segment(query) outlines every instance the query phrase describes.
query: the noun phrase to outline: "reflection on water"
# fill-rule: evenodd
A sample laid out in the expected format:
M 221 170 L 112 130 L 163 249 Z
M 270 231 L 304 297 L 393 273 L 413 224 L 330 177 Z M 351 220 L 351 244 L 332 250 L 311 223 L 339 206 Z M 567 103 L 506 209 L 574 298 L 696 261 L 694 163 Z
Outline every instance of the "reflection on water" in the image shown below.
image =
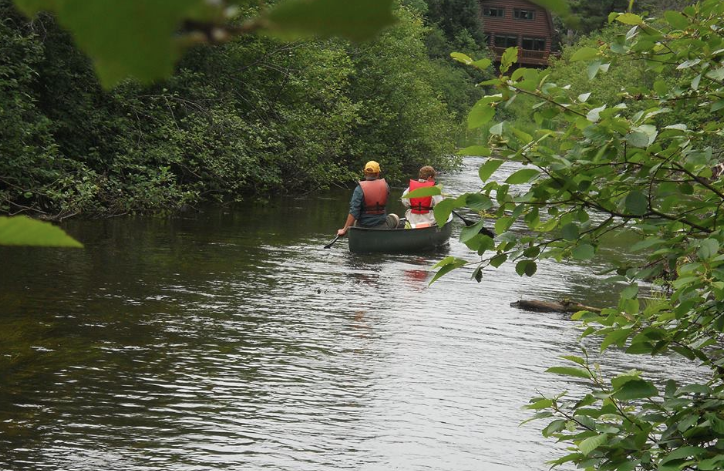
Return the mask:
M 541 470 L 561 451 L 539 435 L 539 424 L 518 425 L 530 415 L 521 408 L 532 395 L 580 387 L 542 372 L 576 349 L 579 328 L 562 314 L 525 312 L 509 307 L 518 298 L 555 299 L 566 296 L 593 306 L 611 302 L 617 295 L 586 267 L 542 263 L 534 279 L 518 277 L 511 266 L 486 272 L 481 284 L 470 280 L 472 269 L 457 270 L 429 287 L 431 265 L 446 255 L 473 258 L 465 246 L 454 240 L 443 252 L 423 255 L 351 255 L 344 240 L 324 250 L 345 215 L 349 192 L 315 199 L 286 200 L 241 211 L 207 211 L 172 219 L 136 218 L 70 223 L 66 228 L 87 245 L 84 251 L 5 249 L 0 252 L 5 268 L 0 274 L 0 303 L 4 327 L 0 338 L 0 469 L 148 470 L 267 469 L 314 470 Z M 475 190 L 478 159 L 469 159 L 467 171 L 442 178 L 448 192 Z M 685 376 L 689 367 L 665 358 L 640 364 L 634 365 L 658 377 L 669 371 Z M 603 367 L 617 372 L 633 368 L 632 359 L 614 353 L 602 359 Z M 506 163 L 501 170 L 510 173 L 516 168 Z

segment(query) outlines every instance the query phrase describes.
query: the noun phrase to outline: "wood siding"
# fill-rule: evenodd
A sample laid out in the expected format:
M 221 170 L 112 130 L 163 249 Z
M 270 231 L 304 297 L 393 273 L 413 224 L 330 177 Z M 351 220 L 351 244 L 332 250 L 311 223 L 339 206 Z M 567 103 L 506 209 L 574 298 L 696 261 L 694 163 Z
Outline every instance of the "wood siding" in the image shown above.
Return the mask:
M 506 37 L 511 37 L 515 36 L 519 50 L 518 63 L 522 65 L 529 65 L 546 66 L 551 52 L 551 46 L 554 30 L 553 32 L 552 20 L 548 11 L 541 7 L 525 0 L 480 0 L 481 12 L 481 19 L 483 26 L 483 30 L 488 37 L 488 45 L 495 52 L 497 61 L 508 46 L 496 45 L 496 37 L 499 41 Z M 525 42 L 528 47 L 524 49 L 523 38 L 538 39 L 545 39 L 545 45 L 540 51 L 531 46 L 530 41 Z M 515 18 L 514 11 L 517 9 L 536 12 L 533 20 Z M 501 8 L 505 11 L 502 17 L 490 17 L 483 14 L 486 8 Z

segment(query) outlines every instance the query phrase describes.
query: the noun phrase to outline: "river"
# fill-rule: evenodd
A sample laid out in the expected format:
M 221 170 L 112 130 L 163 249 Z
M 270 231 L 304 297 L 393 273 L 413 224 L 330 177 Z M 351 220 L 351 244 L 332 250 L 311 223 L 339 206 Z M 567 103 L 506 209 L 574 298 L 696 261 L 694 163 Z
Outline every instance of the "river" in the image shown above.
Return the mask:
M 562 447 L 539 433 L 545 422 L 520 424 L 532 414 L 521 408 L 537 394 L 582 390 L 579 385 L 544 372 L 547 367 L 566 363 L 559 356 L 578 352 L 580 327 L 565 314 L 525 312 L 509 305 L 520 298 L 557 300 L 563 297 L 598 306 L 615 303 L 617 288 L 593 274 L 606 260 L 583 265 L 542 263 L 533 278 L 519 278 L 511 265 L 485 271 L 481 284 L 470 279 L 472 268 L 461 268 L 428 287 L 433 263 L 448 255 L 474 260 L 476 256 L 457 240 L 462 224 L 457 220 L 449 247 L 432 254 L 365 256 L 349 254 L 345 239 L 324 250 L 345 218 L 349 192 L 341 191 L 320 196 L 278 199 L 246 209 L 193 212 L 170 218 L 134 217 L 65 223 L 64 228 L 86 245 L 84 250 L 2 248 L 0 280 L 0 468 L 12 470 L 341 470 L 548 470 L 547 461 L 562 455 Z M 691 375 L 692 365 L 673 358 L 641 359 L 613 351 L 598 359 L 607 372 L 643 369 L 650 378 Z M 477 190 L 479 158 L 469 158 L 461 172 L 440 177 L 451 194 Z M 502 176 L 516 169 L 511 163 L 503 165 Z M 612 248 L 602 258 L 622 255 Z

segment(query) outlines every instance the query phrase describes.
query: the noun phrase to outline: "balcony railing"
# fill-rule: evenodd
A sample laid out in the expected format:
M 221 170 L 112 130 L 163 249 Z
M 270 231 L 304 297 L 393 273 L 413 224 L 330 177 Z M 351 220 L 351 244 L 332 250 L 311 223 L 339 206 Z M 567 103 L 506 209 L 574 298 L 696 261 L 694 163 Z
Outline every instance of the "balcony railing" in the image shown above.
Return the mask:
M 518 63 L 522 65 L 542 65 L 544 66 L 548 65 L 548 60 L 551 54 L 547 51 L 526 50 L 519 48 L 518 55 Z M 498 61 L 500 60 L 506 48 L 500 47 L 492 47 Z

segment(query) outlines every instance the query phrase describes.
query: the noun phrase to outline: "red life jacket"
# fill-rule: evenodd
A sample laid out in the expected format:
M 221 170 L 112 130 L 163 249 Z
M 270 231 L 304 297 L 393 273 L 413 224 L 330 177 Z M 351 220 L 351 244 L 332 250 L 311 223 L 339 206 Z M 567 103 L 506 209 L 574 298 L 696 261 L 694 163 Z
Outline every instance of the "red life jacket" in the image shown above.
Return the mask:
M 432 208 L 432 196 L 426 196 L 428 197 L 414 198 L 410 198 L 411 212 L 415 214 L 428 214 Z M 411 192 L 419 188 L 430 187 L 435 185 L 435 181 L 429 181 L 421 182 L 417 180 L 410 180 L 409 191 Z
M 368 214 L 385 214 L 385 208 L 388 196 L 388 186 L 384 178 L 373 180 L 364 180 L 359 183 L 362 189 L 364 198 L 362 212 Z

